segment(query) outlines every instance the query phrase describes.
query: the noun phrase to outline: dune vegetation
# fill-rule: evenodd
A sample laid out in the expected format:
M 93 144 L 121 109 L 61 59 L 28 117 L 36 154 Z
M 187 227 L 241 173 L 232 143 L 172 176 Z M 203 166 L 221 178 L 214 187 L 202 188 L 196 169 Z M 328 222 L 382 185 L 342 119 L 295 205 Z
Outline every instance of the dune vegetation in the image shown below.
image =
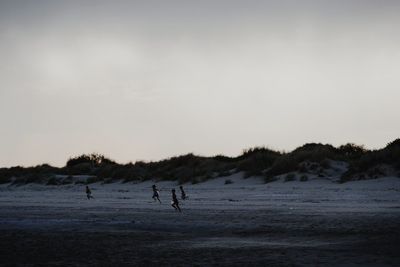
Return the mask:
M 129 182 L 151 180 L 172 180 L 181 183 L 200 183 L 218 177 L 230 176 L 235 173 L 243 172 L 245 178 L 253 176 L 263 177 L 267 183 L 284 176 L 284 181 L 307 181 L 309 177 L 328 178 L 334 174 L 338 176 L 337 182 L 343 182 L 354 180 L 374 179 L 387 176 L 400 176 L 400 139 L 396 139 L 383 148 L 376 150 L 368 150 L 363 146 L 350 143 L 337 147 L 328 144 L 312 143 L 306 144 L 290 152 L 275 151 L 265 147 L 258 147 L 244 150 L 242 154 L 236 157 L 230 157 L 219 155 L 208 157 L 189 154 L 173 157 L 155 162 L 138 161 L 134 163 L 120 164 L 100 154 L 86 154 L 69 158 L 64 167 L 56 167 L 45 164 L 32 167 L 23 167 L 19 166 L 0 169 L 0 183 L 24 184 L 31 183 L 38 183 L 54 185 L 78 183 L 92 183 L 96 182 L 111 183 L 115 181 Z M 74 179 L 78 176 L 85 176 L 84 180 Z M 338 168 L 338 162 L 344 168 Z

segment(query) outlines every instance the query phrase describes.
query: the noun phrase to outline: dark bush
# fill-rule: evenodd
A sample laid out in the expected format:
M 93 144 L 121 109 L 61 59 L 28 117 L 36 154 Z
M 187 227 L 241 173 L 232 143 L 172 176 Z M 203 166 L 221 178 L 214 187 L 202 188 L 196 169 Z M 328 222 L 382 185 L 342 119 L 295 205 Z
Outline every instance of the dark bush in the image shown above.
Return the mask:
M 320 164 L 322 168 L 327 169 L 329 169 L 331 166 L 330 160 L 326 159 L 325 159 L 323 160 L 322 160 Z
M 285 182 L 294 181 L 296 179 L 296 175 L 292 173 L 290 173 L 286 175 L 285 178 Z
M 102 181 L 102 179 L 96 176 L 91 177 L 87 178 L 87 179 L 85 183 L 86 184 L 90 184 Z
M 308 181 L 308 176 L 307 175 L 303 175 L 300 177 L 300 181 L 303 182 Z
M 85 162 L 86 163 L 81 163 L 74 165 L 70 167 L 68 167 L 68 174 L 71 175 L 81 175 L 83 174 L 88 175 L 92 175 L 94 170 L 92 167 L 91 163 Z
M 112 164 L 116 164 L 114 161 L 107 158 L 103 155 L 95 153 L 91 153 L 93 154 L 85 154 L 75 157 L 69 159 L 66 164 L 66 167 L 72 167 L 76 165 L 83 164 L 89 164 L 92 168 L 102 166 L 100 165 Z
M 386 147 L 382 149 L 378 150 L 368 151 L 364 152 L 359 158 L 352 160 L 350 162 L 349 170 L 341 177 L 341 181 L 345 182 L 346 181 L 351 180 L 363 173 L 369 172 L 371 173 L 373 169 L 383 164 L 387 164 L 397 169 L 400 169 L 400 139 L 397 139 L 392 142 L 388 143 Z M 372 175 L 378 177 L 383 174 L 376 173 Z
M 273 176 L 295 171 L 298 169 L 298 163 L 290 154 L 286 154 L 277 159 L 271 167 L 267 172 L 267 176 Z
M 338 148 L 338 152 L 342 155 L 347 159 L 355 159 L 360 157 L 368 151 L 363 147 L 365 146 L 357 145 L 352 143 L 348 143 L 348 144 L 343 145 Z
M 264 178 L 264 182 L 267 183 L 273 182 L 278 180 L 278 178 L 274 176 L 265 176 Z
M 4 184 L 12 182 L 12 178 L 14 178 L 8 175 L 4 176 L 0 174 L 0 184 Z
M 250 149 L 244 151 L 242 155 L 238 157 L 242 160 L 238 164 L 237 169 L 240 171 L 244 171 L 245 175 L 245 178 L 252 176 L 262 175 L 263 171 L 271 167 L 281 154 L 278 152 L 262 147 Z
M 61 183 L 55 178 L 57 177 L 50 177 L 47 182 L 46 184 L 49 185 L 58 185 Z
M 229 179 L 226 179 L 224 183 L 225 185 L 232 184 L 233 184 L 233 181 Z

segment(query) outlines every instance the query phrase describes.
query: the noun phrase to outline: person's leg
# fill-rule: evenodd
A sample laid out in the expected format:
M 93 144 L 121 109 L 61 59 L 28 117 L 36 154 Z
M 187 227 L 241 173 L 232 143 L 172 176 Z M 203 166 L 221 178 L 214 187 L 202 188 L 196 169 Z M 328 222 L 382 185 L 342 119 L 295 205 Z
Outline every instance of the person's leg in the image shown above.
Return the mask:
M 181 210 L 178 203 L 177 205 L 176 203 L 176 206 L 179 212 L 181 212 Z
M 177 209 L 175 205 L 175 203 L 171 204 L 171 206 L 175 209 L 176 211 Z

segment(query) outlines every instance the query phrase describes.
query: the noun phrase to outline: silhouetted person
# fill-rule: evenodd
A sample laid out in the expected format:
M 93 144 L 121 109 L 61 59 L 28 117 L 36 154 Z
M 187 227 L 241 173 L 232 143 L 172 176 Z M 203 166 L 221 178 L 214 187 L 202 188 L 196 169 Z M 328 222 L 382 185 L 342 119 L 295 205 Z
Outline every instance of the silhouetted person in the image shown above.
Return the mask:
M 91 198 L 95 198 L 91 195 L 91 190 L 90 189 L 86 184 L 86 191 L 87 199 L 90 200 Z
M 172 207 L 173 207 L 180 212 L 181 212 L 181 209 L 180 209 L 178 200 L 175 193 L 175 189 L 172 189 L 172 205 L 171 203 Z
M 181 199 L 184 200 L 187 198 L 187 197 L 183 189 L 183 186 L 180 186 L 181 195 Z
M 153 193 L 153 197 L 151 197 L 155 200 L 153 201 L 157 201 L 158 200 L 160 204 L 161 202 L 159 198 L 159 192 L 157 188 L 156 189 L 156 185 L 152 185 Z

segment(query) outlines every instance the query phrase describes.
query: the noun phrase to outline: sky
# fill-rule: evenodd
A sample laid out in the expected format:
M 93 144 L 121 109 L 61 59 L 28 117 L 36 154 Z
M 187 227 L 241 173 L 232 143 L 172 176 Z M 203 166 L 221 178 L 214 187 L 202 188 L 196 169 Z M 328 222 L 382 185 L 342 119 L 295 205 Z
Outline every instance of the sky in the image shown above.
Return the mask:
M 368 148 L 380 148 L 400 136 L 400 5 L 399 1 L 342 0 L 294 1 L 238 1 L 234 0 L 194 1 L 122 1 L 0 0 L 0 167 L 20 165 L 29 166 L 44 163 L 62 167 L 69 157 L 92 152 L 102 153 L 120 163 L 157 160 L 188 153 L 210 156 L 218 154 L 237 156 L 245 149 L 256 146 L 267 146 L 273 149 L 288 151 L 309 142 L 329 143 L 336 146 L 350 142 L 364 145 Z

